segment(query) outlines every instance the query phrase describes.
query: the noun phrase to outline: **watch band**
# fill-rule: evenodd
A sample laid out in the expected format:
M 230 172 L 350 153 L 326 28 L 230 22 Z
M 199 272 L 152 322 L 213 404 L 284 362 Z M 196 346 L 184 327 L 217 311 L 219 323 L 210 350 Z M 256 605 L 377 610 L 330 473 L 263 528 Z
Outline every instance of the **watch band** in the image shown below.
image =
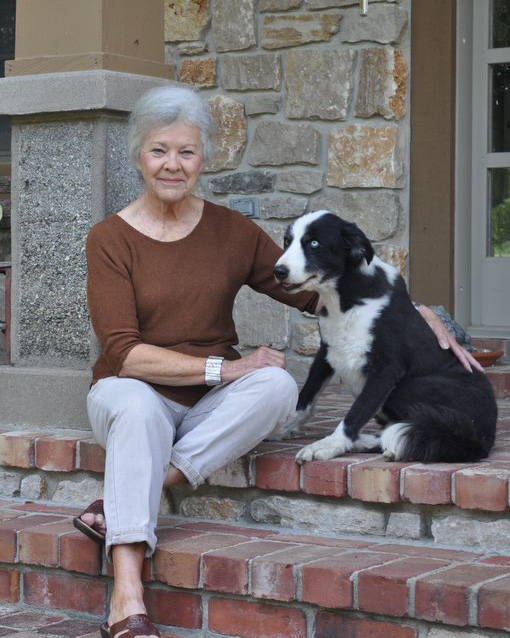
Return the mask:
M 222 365 L 224 358 L 219 356 L 212 355 L 206 359 L 205 368 L 205 384 L 209 386 L 213 386 L 218 385 L 222 383 L 221 374 Z

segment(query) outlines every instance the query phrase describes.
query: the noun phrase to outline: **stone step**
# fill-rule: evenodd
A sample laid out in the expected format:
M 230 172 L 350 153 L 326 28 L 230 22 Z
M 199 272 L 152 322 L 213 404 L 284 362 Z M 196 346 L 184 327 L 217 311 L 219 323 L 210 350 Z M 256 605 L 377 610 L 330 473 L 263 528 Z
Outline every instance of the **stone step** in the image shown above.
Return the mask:
M 353 537 L 295 533 L 290 530 L 189 521 L 176 516 L 160 518 L 155 557 L 145 560 L 146 599 L 151 617 L 172 635 L 226 636 L 252 638 L 328 638 L 332 636 L 430 638 L 441 636 L 440 627 L 491 629 L 490 637 L 510 629 L 510 555 L 493 552 L 461 551 L 452 548 L 380 542 Z M 71 520 L 76 510 L 71 508 L 12 501 L 0 502 L 0 601 L 11 606 L 0 610 L 0 635 L 7 635 L 2 626 L 29 629 L 30 618 L 51 626 L 33 633 L 52 636 L 51 623 L 63 625 L 54 635 L 66 636 L 69 617 L 86 623 L 72 635 L 90 636 L 89 627 L 105 618 L 111 586 L 111 567 L 104 559 L 98 546 L 73 528 Z M 30 616 L 40 609 L 52 616 Z M 456 637 L 473 635 L 459 631 Z
M 287 527 L 317 529 L 325 533 L 357 533 L 386 538 L 446 542 L 464 546 L 510 549 L 510 400 L 499 400 L 500 418 L 496 446 L 488 459 L 478 463 L 456 464 L 389 463 L 377 454 L 351 454 L 329 461 L 314 461 L 300 466 L 293 459 L 301 445 L 330 432 L 351 403 L 350 396 L 329 390 L 323 394 L 316 414 L 308 428 L 307 437 L 283 442 L 263 442 L 256 450 L 212 475 L 207 484 L 195 491 L 185 487 L 175 488 L 163 498 L 162 513 L 173 513 L 206 519 L 280 524 Z M 0 432 L 0 492 L 6 495 L 36 500 L 85 504 L 103 495 L 104 452 L 89 434 L 64 430 L 49 434 L 46 428 L 43 432 Z

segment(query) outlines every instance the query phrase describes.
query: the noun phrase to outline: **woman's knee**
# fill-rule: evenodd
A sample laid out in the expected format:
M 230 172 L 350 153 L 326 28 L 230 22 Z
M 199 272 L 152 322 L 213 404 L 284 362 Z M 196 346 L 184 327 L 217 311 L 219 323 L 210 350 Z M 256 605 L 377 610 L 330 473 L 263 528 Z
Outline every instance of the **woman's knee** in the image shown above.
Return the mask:
M 293 409 L 297 403 L 298 393 L 298 388 L 295 380 L 287 371 L 281 368 L 272 366 L 259 369 L 256 373 L 258 380 L 264 386 L 264 390 L 269 400 L 276 403 L 283 404 L 288 403 Z

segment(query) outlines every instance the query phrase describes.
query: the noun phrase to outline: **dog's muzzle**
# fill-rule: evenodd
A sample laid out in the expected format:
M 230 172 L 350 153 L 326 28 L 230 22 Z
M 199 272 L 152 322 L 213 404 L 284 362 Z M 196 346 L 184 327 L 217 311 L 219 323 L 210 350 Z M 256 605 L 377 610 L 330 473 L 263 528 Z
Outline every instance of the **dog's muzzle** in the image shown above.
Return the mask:
M 288 278 L 289 274 L 289 270 L 287 266 L 281 265 L 276 265 L 273 270 L 273 273 L 277 280 L 281 282 Z

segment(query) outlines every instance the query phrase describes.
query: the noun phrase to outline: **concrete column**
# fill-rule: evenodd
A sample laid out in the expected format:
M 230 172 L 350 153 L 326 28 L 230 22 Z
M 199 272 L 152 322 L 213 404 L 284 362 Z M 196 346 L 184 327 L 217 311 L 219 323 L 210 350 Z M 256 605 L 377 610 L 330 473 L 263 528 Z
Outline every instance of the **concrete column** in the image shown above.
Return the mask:
M 156 49 L 146 36 L 152 25 L 163 49 L 163 4 L 158 0 L 79 0 L 19 0 L 15 61 L 8 63 L 10 76 L 0 80 L 0 113 L 12 116 L 12 279 L 11 366 L 0 366 L 0 425 L 87 428 L 85 399 L 90 381 L 90 368 L 97 355 L 97 348 L 87 315 L 86 290 L 85 238 L 91 225 L 123 207 L 139 193 L 141 183 L 127 159 L 126 146 L 127 116 L 137 98 L 149 88 L 170 82 L 162 78 L 163 60 L 155 61 Z M 144 75 L 119 72 L 105 67 L 117 65 L 118 55 L 131 67 L 138 68 L 132 41 L 136 25 L 143 64 L 152 56 Z M 96 45 L 103 48 L 99 70 L 85 70 Z M 143 18 L 138 8 L 134 20 L 124 10 L 143 5 Z M 57 72 L 71 60 L 74 71 Z M 116 24 L 113 18 L 113 9 L 119 10 Z M 28 41 L 39 28 L 41 34 Z M 167 79 L 171 73 L 166 66 Z

